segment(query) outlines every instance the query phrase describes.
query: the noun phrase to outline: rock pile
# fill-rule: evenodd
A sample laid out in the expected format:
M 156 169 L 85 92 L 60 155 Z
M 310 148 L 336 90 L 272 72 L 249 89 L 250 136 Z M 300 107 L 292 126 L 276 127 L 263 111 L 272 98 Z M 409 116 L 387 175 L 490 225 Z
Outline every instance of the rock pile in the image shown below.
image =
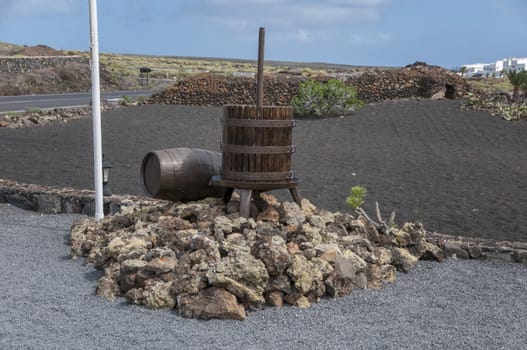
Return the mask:
M 0 114 L 0 128 L 22 128 L 48 125 L 54 123 L 68 123 L 75 120 L 86 118 L 91 116 L 91 107 L 80 107 L 78 108 L 57 108 L 46 110 L 37 110 L 33 111 L 31 110 L 21 113 L 14 113 Z M 101 104 L 101 110 L 104 111 L 118 107 L 116 105 L 108 104 Z
M 346 84 L 357 87 L 358 97 L 368 103 L 392 99 L 419 97 L 426 98 L 454 98 L 462 96 L 470 88 L 464 79 L 453 73 L 439 67 L 431 66 L 421 63 L 416 64 L 399 69 L 368 71 L 345 79 Z M 201 74 L 177 82 L 174 86 L 154 95 L 149 99 L 149 103 L 192 105 L 223 106 L 227 104 L 255 104 L 256 88 L 255 78 L 239 77 L 232 77 L 210 74 Z M 290 105 L 292 98 L 298 94 L 298 85 L 307 78 L 296 76 L 274 75 L 265 77 L 265 91 L 264 104 L 277 106 Z M 316 80 L 325 81 L 330 77 L 320 77 Z
M 226 205 L 220 200 L 210 198 L 197 202 L 150 205 L 134 205 L 122 208 L 120 212 L 98 222 L 91 219 L 82 219 L 72 225 L 70 242 L 72 257 L 83 257 L 97 268 L 104 270 L 104 276 L 98 280 L 96 294 L 109 298 L 123 296 L 130 302 L 154 309 L 177 309 L 182 317 L 208 319 L 245 319 L 247 310 L 257 310 L 265 305 L 280 306 L 284 304 L 305 307 L 325 296 L 336 297 L 347 295 L 355 288 L 380 288 L 384 282 L 394 282 L 396 270 L 407 271 L 416 265 L 418 259 L 433 259 L 441 261 L 445 258 L 444 251 L 425 239 L 425 232 L 421 225 L 408 223 L 389 234 L 382 234 L 363 217 L 317 209 L 304 198 L 301 209 L 294 203 L 277 201 L 273 196 L 264 194 L 252 204 L 251 219 L 242 218 L 237 211 L 239 203 L 235 200 Z

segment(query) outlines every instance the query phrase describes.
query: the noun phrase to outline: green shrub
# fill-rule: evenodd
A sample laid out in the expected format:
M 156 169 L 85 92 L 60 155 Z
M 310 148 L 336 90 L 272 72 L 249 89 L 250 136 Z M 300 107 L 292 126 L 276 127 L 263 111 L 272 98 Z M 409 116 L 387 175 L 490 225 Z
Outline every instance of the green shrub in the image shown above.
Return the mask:
M 527 119 L 527 105 L 515 103 L 505 103 L 494 101 L 489 97 L 476 94 L 469 92 L 465 97 L 465 101 L 462 107 L 463 110 L 482 110 L 490 112 L 491 115 L 500 117 L 508 121 L 514 121 L 516 120 Z
M 133 103 L 133 98 L 131 96 L 127 95 L 123 95 L 121 98 L 121 102 L 120 103 L 125 106 L 129 105 Z
M 25 110 L 26 113 L 38 113 L 42 112 L 42 109 L 34 107 L 26 107 Z
M 292 104 L 296 118 L 317 118 L 337 116 L 350 113 L 362 107 L 365 103 L 357 97 L 357 92 L 354 87 L 346 85 L 338 79 L 332 79 L 326 82 L 318 82 L 311 80 L 306 80 L 300 84 L 298 95 L 293 98 Z
M 505 73 L 509 81 L 513 87 L 513 102 L 517 102 L 519 99 L 519 92 L 523 87 L 524 84 L 527 84 L 527 72 L 525 71 L 509 71 Z
M 367 189 L 363 186 L 353 186 L 350 190 L 350 194 L 351 195 L 346 198 L 346 202 L 352 209 L 356 209 L 361 208 L 365 201 L 364 197 L 365 198 L 367 195 Z

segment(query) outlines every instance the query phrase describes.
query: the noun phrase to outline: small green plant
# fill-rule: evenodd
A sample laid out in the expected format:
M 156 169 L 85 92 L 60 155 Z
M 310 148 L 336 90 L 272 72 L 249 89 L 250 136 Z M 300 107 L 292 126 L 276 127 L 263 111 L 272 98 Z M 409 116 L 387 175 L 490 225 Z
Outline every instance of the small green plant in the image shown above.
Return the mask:
M 315 75 L 315 73 L 313 69 L 308 67 L 307 67 L 303 69 L 302 70 L 302 75 L 307 77 L 311 77 Z
M 363 186 L 353 186 L 350 190 L 350 195 L 346 199 L 346 203 L 359 215 L 360 215 L 375 227 L 376 229 L 385 234 L 390 234 L 392 230 L 397 228 L 395 221 L 395 211 L 391 213 L 389 220 L 387 221 L 383 219 L 380 210 L 378 202 L 375 202 L 375 210 L 377 221 L 373 220 L 369 216 L 362 207 L 365 202 L 365 198 L 367 195 L 367 189 Z
M 128 105 L 132 104 L 133 100 L 133 98 L 127 95 L 123 95 L 121 98 L 121 105 L 127 106 Z
M 471 92 L 465 95 L 465 101 L 462 107 L 463 110 L 481 110 L 488 111 L 491 115 L 500 117 L 508 121 L 513 121 L 527 118 L 527 104 L 520 104 L 512 102 L 502 102 L 496 101 L 485 95 L 475 94 Z
M 353 209 L 357 209 L 361 207 L 365 202 L 365 198 L 367 195 L 367 189 L 363 186 L 353 186 L 350 190 L 350 194 L 346 199 L 346 203 Z
M 523 73 L 523 78 L 521 82 L 520 83 L 519 88 L 521 91 L 522 89 L 524 102 L 527 106 L 527 71 L 522 71 Z
M 512 70 L 505 73 L 506 76 L 513 87 L 513 102 L 517 102 L 519 99 L 519 92 L 522 88 L 523 85 L 527 83 L 527 72 L 525 71 L 516 71 Z
M 315 118 L 330 117 L 344 114 L 348 114 L 361 108 L 365 103 L 358 98 L 356 89 L 352 86 L 348 86 L 341 81 L 336 79 L 331 79 L 326 82 L 319 82 L 311 80 L 306 80 L 300 84 L 298 95 L 294 97 L 292 101 L 295 117 L 300 118 Z
M 518 120 L 527 118 L 527 105 L 523 104 L 510 104 L 496 103 L 494 107 L 495 107 L 497 111 L 496 114 L 501 116 L 504 120 L 511 121 Z
M 28 113 L 39 113 L 43 111 L 39 108 L 31 107 L 27 107 L 26 109 L 25 107 L 25 112 Z

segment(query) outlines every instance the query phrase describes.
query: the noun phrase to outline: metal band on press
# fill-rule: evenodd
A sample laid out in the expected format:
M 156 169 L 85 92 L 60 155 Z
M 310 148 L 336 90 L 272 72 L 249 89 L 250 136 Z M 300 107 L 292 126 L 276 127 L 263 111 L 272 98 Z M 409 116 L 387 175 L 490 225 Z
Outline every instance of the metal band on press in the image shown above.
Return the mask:
M 228 118 L 230 119 L 223 119 L 222 121 L 225 126 L 238 127 L 261 127 L 266 128 L 264 127 L 275 128 L 285 128 L 297 126 L 294 120 L 268 120 L 246 119 L 234 119 Z
M 291 171 L 287 172 L 248 172 L 230 171 L 222 170 L 222 176 L 229 179 L 243 180 L 254 181 L 274 181 L 289 180 L 293 178 L 295 174 Z
M 237 145 L 227 144 L 225 145 L 221 145 L 222 151 L 227 152 L 233 153 L 248 154 L 290 154 L 295 152 L 296 147 L 291 145 L 289 146 L 257 146 Z

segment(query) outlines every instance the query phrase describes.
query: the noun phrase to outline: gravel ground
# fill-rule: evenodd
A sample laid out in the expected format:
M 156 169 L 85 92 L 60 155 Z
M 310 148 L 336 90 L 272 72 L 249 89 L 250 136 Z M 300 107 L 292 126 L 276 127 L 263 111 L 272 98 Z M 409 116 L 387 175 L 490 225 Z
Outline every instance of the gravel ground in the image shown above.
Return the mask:
M 81 260 L 70 260 L 67 240 L 70 226 L 76 215 L 43 215 L 0 204 L 0 307 L 0 349 L 283 349 L 515 349 L 524 349 L 527 342 L 527 266 L 499 261 L 462 261 L 451 259 L 444 263 L 424 262 L 408 274 L 398 274 L 396 282 L 379 290 L 356 290 L 350 296 L 334 300 L 324 300 L 308 309 L 290 307 L 270 308 L 251 313 L 245 321 L 206 321 L 183 319 L 173 311 L 152 311 L 126 303 L 123 299 L 108 301 L 94 295 L 95 281 L 101 274 L 90 266 L 84 266 Z

